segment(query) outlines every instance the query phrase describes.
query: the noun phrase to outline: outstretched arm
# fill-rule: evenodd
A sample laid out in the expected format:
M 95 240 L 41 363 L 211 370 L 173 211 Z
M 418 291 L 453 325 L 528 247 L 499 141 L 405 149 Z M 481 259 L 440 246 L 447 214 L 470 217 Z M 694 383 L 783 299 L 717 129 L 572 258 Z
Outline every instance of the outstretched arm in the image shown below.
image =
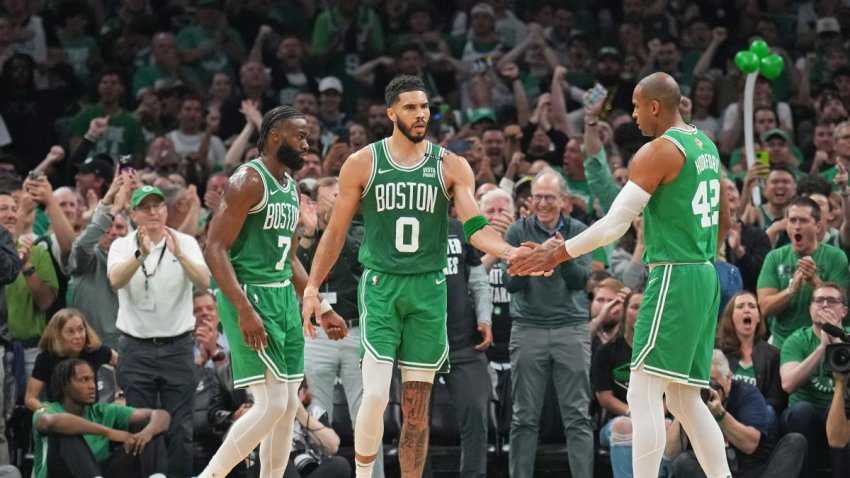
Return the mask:
M 464 223 L 470 219 L 481 214 L 474 197 L 475 180 L 472 171 L 467 161 L 452 153 L 448 153 L 443 158 L 442 166 L 447 188 L 454 199 L 455 208 L 460 221 Z M 483 252 L 493 255 L 505 260 L 510 259 L 516 248 L 505 242 L 496 230 L 488 225 L 474 232 L 469 239 L 471 244 Z
M 514 260 L 510 272 L 515 275 L 526 275 L 540 271 L 553 269 L 556 265 L 610 243 L 620 238 L 628 229 L 632 222 L 639 214 L 659 185 L 671 181 L 677 176 L 684 162 L 681 152 L 668 140 L 652 142 L 642 147 L 635 155 L 631 163 L 629 181 L 620 192 L 606 215 L 582 233 L 565 242 L 564 247 L 546 248 L 537 247 L 532 251 Z

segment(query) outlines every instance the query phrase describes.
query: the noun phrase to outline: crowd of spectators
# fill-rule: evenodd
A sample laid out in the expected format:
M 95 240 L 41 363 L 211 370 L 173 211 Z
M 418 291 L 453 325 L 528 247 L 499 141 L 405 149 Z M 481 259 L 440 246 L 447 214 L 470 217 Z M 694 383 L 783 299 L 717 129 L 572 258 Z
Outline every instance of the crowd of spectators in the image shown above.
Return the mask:
M 0 466 L 0 476 L 15 476 L 33 447 L 15 433 L 21 420 L 58 450 L 49 461 L 62 470 L 63 450 L 78 453 L 83 442 L 54 440 L 53 434 L 100 434 L 131 449 L 153 446 L 146 468 L 177 478 L 194 476 L 214 452 L 227 428 L 253 404 L 250 395 L 232 388 L 227 343 L 216 316 L 216 288 L 202 256 L 208 220 L 218 207 L 230 173 L 258 154 L 255 145 L 263 113 L 278 105 L 292 105 L 308 117 L 310 149 L 302 169 L 291 173 L 302 191 L 297 255 L 308 269 L 338 193 L 337 175 L 348 155 L 392 133 L 383 98 L 384 87 L 398 73 L 422 78 L 432 105 L 427 138 L 466 158 L 474 171 L 481 211 L 510 244 L 568 239 L 604 215 L 628 177 L 629 158 L 645 143 L 631 116 L 635 81 L 656 70 L 671 74 L 681 86 L 681 116 L 713 138 L 722 156 L 726 180 L 713 197 L 694 197 L 694 214 L 703 202 L 727 194 L 733 222 L 716 261 L 723 303 L 707 403 L 727 439 L 733 476 L 790 476 L 798 464 L 802 476 L 848 476 L 850 425 L 844 411 L 846 378 L 824 370 L 825 348 L 836 340 L 822 326 L 846 324 L 850 283 L 850 114 L 850 3 L 838 0 L 528 0 L 49 0 L 1 0 L 0 17 L 0 350 L 5 366 L 0 368 Z M 483 477 L 488 473 L 488 405 L 495 400 L 498 431 L 512 477 L 533 477 L 542 406 L 551 382 L 566 437 L 566 458 L 574 476 L 592 477 L 595 457 L 606 451 L 614 477 L 631 477 L 631 425 L 626 397 L 632 336 L 647 276 L 640 217 L 621 241 L 558 267 L 550 277 L 510 277 L 505 264 L 466 245 L 457 222 L 450 227 L 448 325 L 452 370 L 445 378 L 460 420 L 461 475 Z M 349 468 L 332 457 L 340 446 L 334 424 L 334 383 L 341 383 L 353 418 L 364 394 L 357 361 L 359 316 L 355 297 L 361 269 L 356 258 L 364 227 L 354 220 L 342 252 L 321 291 L 349 325 L 350 337 L 336 344 L 323 335 L 307 341 L 303 400 L 288 476 L 343 476 Z M 734 66 L 734 54 L 758 37 L 785 60 L 781 75 L 772 82 L 759 76 L 754 88 L 754 142 L 768 162 L 749 165 L 744 153 L 743 74 Z M 659 476 L 700 476 L 683 431 L 673 416 L 668 419 L 668 446 Z M 112 471 L 128 465 L 101 442 L 95 460 Z M 108 420 L 98 432 L 78 425 L 77 418 Z M 235 473 L 249 473 L 258 458 L 253 453 Z M 120 407 L 96 413 L 95 400 Z M 92 374 L 97 377 L 96 398 L 88 392 Z M 39 474 L 49 467 L 35 454 Z

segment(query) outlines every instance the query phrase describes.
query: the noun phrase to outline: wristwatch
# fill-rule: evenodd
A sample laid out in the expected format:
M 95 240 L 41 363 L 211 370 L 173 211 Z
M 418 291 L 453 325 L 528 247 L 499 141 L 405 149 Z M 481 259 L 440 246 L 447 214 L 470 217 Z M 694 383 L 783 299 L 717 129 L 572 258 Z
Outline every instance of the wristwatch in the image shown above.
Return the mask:
M 144 263 L 145 260 L 147 256 L 142 254 L 140 250 L 137 249 L 134 254 L 135 258 L 140 264 Z
M 31 266 L 27 268 L 22 270 L 22 272 L 23 276 L 28 277 L 33 275 L 36 271 L 36 267 L 32 264 Z

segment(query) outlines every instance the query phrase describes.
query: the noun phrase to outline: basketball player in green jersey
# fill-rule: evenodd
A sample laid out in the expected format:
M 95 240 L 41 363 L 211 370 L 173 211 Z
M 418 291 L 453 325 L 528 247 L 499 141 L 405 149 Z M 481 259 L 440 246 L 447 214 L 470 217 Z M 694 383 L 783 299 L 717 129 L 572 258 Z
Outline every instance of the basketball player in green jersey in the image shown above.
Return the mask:
M 318 287 L 339 255 L 349 223 L 357 210 L 362 207 L 365 235 L 359 258 L 365 268 L 360 284 L 359 295 L 363 396 L 355 427 L 356 478 L 371 477 L 376 453 L 383 435 L 383 414 L 388 400 L 393 363 L 398 360 L 402 375 L 402 400 L 403 424 L 399 446 L 400 475 L 406 478 L 421 477 L 428 445 L 428 412 L 431 389 L 436 371 L 447 371 L 448 346 L 446 336 L 446 281 L 448 206 L 452 199 L 467 238 L 479 249 L 507 260 L 516 250 L 503 241 L 480 214 L 474 198 L 474 176 L 466 160 L 424 140 L 430 113 L 424 84 L 413 76 L 398 76 L 390 82 L 385 91 L 388 116 L 395 126 L 392 136 L 355 152 L 345 162 L 340 173 L 339 192 L 330 220 L 316 252 L 303 300 L 302 313 L 305 323 L 321 310 L 317 295 Z
M 644 260 L 651 267 L 642 306 L 636 324 L 628 399 L 633 425 L 633 469 L 635 478 L 657 477 L 665 443 L 663 396 L 665 392 L 668 407 L 684 426 L 707 478 L 725 478 L 730 476 L 723 439 L 718 423 L 725 419 L 725 413 L 714 418 L 700 399 L 700 387 L 708 387 L 719 302 L 719 284 L 713 264 L 716 258 L 717 245 L 728 229 L 728 211 L 721 183 L 719 153 L 711 140 L 693 126 L 685 124 L 679 113 L 680 91 L 675 79 L 664 73 L 654 73 L 639 82 L 633 93 L 634 117 L 643 135 L 656 138 L 638 151 L 630 163 L 629 181 L 618 194 L 607 215 L 581 234 L 565 242 L 562 247 L 545 248 L 530 244 L 534 251 L 515 259 L 510 273 L 522 275 L 546 269 L 614 241 L 625 233 L 634 218 L 644 209 L 643 224 L 646 249 Z
M 302 327 L 296 295 L 302 292 L 307 279 L 306 272 L 295 255 L 295 230 L 299 215 L 299 191 L 296 183 L 286 172 L 300 169 L 307 149 L 308 125 L 303 115 L 291 107 L 277 107 L 263 117 L 258 145 L 261 156 L 241 166 L 230 179 L 220 207 L 210 225 L 205 256 L 210 269 L 223 294 L 218 300 L 220 317 L 231 348 L 234 388 L 249 387 L 255 403 L 231 428 L 225 440 L 200 477 L 204 478 L 223 477 L 260 443 L 261 477 L 282 477 L 289 457 L 295 415 L 299 407 L 298 389 L 303 379 L 304 345 L 303 331 L 313 334 L 312 326 Z M 331 339 L 339 339 L 346 334 L 345 323 L 326 306 L 321 320 Z

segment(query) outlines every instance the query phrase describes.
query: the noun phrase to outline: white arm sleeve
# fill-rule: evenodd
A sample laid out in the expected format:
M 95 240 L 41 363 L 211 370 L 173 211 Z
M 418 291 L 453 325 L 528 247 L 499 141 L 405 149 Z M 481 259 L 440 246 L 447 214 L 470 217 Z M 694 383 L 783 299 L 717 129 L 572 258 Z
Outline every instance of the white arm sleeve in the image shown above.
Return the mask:
M 620 238 L 628 229 L 634 219 L 639 215 L 651 196 L 634 182 L 629 181 L 621 190 L 615 199 L 606 215 L 580 234 L 566 241 L 564 246 L 571 257 L 576 257 L 591 252 L 597 248 L 608 244 Z

